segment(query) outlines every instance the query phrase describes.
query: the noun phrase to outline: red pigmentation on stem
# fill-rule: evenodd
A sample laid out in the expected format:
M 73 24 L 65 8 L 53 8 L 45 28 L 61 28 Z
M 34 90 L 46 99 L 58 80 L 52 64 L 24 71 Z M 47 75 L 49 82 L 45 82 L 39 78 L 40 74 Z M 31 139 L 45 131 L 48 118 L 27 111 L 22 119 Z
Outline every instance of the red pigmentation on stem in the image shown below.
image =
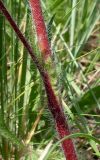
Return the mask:
M 44 21 L 43 14 L 42 16 L 42 11 L 41 7 L 40 0 L 29 0 L 29 4 L 30 4 L 31 11 L 35 26 L 36 30 L 36 31 L 38 42 L 39 47 L 41 54 L 42 52 L 43 58 L 45 60 L 51 55 L 51 51 L 48 38 L 46 28 Z
M 44 84 L 48 100 L 49 109 L 51 112 L 53 116 L 56 126 L 57 131 L 59 135 L 60 139 L 64 138 L 64 136 L 70 135 L 70 133 L 69 128 L 67 124 L 66 119 L 63 112 L 61 107 L 55 95 L 54 91 L 50 82 L 50 79 L 47 72 L 44 69 L 44 68 L 38 60 L 33 51 L 32 48 L 21 32 L 16 24 L 7 10 L 3 4 L 1 0 L 0 1 L 0 11 L 2 11 L 2 12 L 11 25 L 14 30 L 19 38 L 22 42 L 25 48 L 26 48 L 30 55 L 32 59 L 39 71 L 42 77 Z M 66 159 L 67 160 L 77 160 L 77 155 L 75 151 L 75 149 L 73 143 L 71 139 L 67 139 L 62 142 L 62 148 L 63 148 Z
M 43 83 L 44 81 L 45 89 L 47 94 L 49 109 L 51 112 L 55 121 L 56 127 L 56 129 L 59 135 L 60 139 L 64 138 L 66 136 L 70 135 L 69 127 L 66 121 L 66 119 L 61 106 L 60 105 L 54 93 L 54 89 L 53 91 L 50 81 L 50 79 L 47 73 L 45 72 L 43 76 Z M 64 152 L 66 159 L 67 160 L 78 160 L 76 152 L 74 146 L 72 139 L 67 139 L 63 141 L 62 144 L 62 148 Z

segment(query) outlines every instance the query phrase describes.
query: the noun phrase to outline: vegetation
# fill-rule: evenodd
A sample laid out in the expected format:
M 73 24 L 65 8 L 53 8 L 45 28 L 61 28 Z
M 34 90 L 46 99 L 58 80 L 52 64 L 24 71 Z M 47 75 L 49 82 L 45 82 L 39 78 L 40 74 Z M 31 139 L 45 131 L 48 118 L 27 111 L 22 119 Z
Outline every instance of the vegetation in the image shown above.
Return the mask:
M 100 110 L 100 64 L 99 66 L 100 58 L 100 41 L 99 37 L 100 31 L 100 1 L 98 0 L 93 1 L 89 0 L 72 0 L 74 1 L 66 0 L 58 0 L 54 1 L 50 0 L 46 1 L 46 0 L 41 1 L 42 10 L 45 21 L 48 34 L 47 40 L 45 42 L 49 39 L 49 44 L 46 43 L 40 45 L 41 39 L 38 40 L 40 31 L 36 26 L 36 18 L 38 10 L 33 15 L 34 24 L 31 15 L 32 8 L 30 8 L 32 0 L 28 1 L 14 0 L 0 1 L 0 153 L 3 159 L 19 159 L 23 157 L 23 159 L 45 160 L 48 159 L 53 160 L 64 159 L 63 153 L 61 152 L 60 143 L 61 143 L 66 157 L 70 160 L 76 160 L 76 152 L 73 157 L 67 157 L 68 152 L 73 152 L 69 149 L 73 147 L 72 140 L 74 140 L 77 153 L 79 159 L 99 159 L 100 155 L 99 149 L 100 147 L 100 118 L 99 114 Z M 2 6 L 3 2 L 18 26 L 17 28 L 15 25 L 13 20 L 8 16 L 6 11 Z M 66 125 L 69 124 L 70 128 L 70 133 L 68 125 L 66 130 L 62 124 L 65 123 L 64 115 L 60 106 L 63 107 L 67 120 Z M 50 45 L 52 50 L 45 50 L 45 44 L 46 44 L 46 48 Z M 55 128 L 56 128 L 61 139 L 59 141 Z M 67 150 L 64 150 L 67 146 L 65 143 L 71 144 Z M 23 43 L 23 44 L 19 41 L 18 36 Z M 48 55 L 52 55 L 48 58 L 47 60 Z M 63 129 L 58 126 L 63 126 Z M 23 34 L 26 38 L 24 40 Z M 31 57 L 27 54 L 30 53 Z M 55 111 L 52 109 L 56 108 Z

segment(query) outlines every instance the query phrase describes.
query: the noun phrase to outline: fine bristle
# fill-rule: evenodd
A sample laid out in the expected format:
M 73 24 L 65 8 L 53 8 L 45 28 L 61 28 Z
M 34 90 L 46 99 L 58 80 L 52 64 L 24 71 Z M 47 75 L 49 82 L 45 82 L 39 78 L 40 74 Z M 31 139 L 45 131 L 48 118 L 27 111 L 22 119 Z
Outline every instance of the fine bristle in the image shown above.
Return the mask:
M 42 13 L 41 5 L 39 0 L 30 0 L 29 2 L 31 10 L 32 16 L 34 23 L 36 31 L 38 42 L 38 44 L 39 48 L 44 60 L 47 60 L 50 55 L 51 57 L 51 50 L 49 42 L 47 33 L 45 24 L 44 19 Z

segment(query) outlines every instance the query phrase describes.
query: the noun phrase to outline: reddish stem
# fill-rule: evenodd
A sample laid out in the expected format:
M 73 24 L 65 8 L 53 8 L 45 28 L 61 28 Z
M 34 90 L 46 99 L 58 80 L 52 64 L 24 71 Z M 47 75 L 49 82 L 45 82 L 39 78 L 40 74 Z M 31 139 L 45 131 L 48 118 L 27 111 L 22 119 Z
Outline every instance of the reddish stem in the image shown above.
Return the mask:
M 48 74 L 44 69 L 38 60 L 33 51 L 31 47 L 28 42 L 23 35 L 16 24 L 7 10 L 3 4 L 1 0 L 0 1 L 0 9 L 5 16 L 6 18 L 9 22 L 19 38 L 22 42 L 24 46 L 28 51 L 31 57 L 38 69 L 42 77 L 44 83 L 47 96 L 48 100 L 49 108 L 54 118 L 56 126 L 56 128 L 58 132 L 60 139 L 70 134 L 69 128 L 66 122 L 66 120 L 63 112 L 61 106 L 60 106 L 56 97 L 52 88 Z M 67 160 L 77 160 L 77 156 L 75 152 L 75 149 L 73 143 L 71 139 L 67 139 L 62 142 L 62 147 L 64 151 L 65 156 Z
M 31 11 L 35 26 L 36 30 L 36 31 L 38 42 L 39 47 L 41 52 L 43 56 L 43 59 L 46 60 L 51 54 L 51 50 L 49 44 L 48 36 L 47 35 L 46 28 L 43 17 L 42 12 L 40 1 L 41 0 L 29 0 L 29 4 L 30 4 Z
M 44 77 L 43 75 L 43 80 L 45 87 L 48 99 L 49 109 L 51 112 L 55 121 L 56 127 L 56 129 L 59 135 L 60 139 L 64 138 L 64 136 L 70 135 L 70 133 L 68 125 L 66 121 L 66 119 L 61 106 L 60 105 L 55 95 L 50 82 L 50 78 L 49 78 L 47 73 L 45 73 Z M 72 140 L 71 139 L 67 139 L 62 142 L 62 147 L 64 151 L 65 156 L 67 160 L 78 160 L 77 155 L 75 151 L 74 145 Z

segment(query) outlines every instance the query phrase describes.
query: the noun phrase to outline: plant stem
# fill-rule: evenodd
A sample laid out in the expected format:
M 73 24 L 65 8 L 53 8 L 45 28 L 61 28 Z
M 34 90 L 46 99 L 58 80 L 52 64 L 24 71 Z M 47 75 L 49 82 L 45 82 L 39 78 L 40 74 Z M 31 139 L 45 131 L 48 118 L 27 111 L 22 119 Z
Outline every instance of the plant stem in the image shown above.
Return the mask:
M 43 80 L 45 87 L 48 99 L 48 103 L 49 109 L 50 110 L 52 114 L 56 125 L 56 129 L 59 135 L 60 140 L 61 139 L 65 136 L 70 135 L 70 133 L 68 125 L 66 121 L 66 119 L 61 106 L 60 106 L 58 101 L 55 95 L 50 82 L 50 78 L 49 78 L 47 73 L 45 73 L 44 77 L 43 75 Z M 71 139 L 66 139 L 68 140 L 64 140 L 62 143 L 62 148 L 64 152 L 65 156 L 67 160 L 77 160 L 77 156 L 75 150 L 73 142 Z
M 60 106 L 58 101 L 52 88 L 50 81 L 50 79 L 47 72 L 42 66 L 35 55 L 33 51 L 31 46 L 30 46 L 28 42 L 21 32 L 16 24 L 7 10 L 3 4 L 1 0 L 0 1 L 0 9 L 6 18 L 9 22 L 19 38 L 22 42 L 25 48 L 26 48 L 35 64 L 39 71 L 42 77 L 44 84 L 48 100 L 49 109 L 51 112 L 53 116 L 56 126 L 58 133 L 61 140 L 64 136 L 66 136 L 70 134 L 69 128 L 66 122 L 66 119 L 62 110 L 61 106 Z M 67 160 L 77 160 L 77 157 L 73 143 L 71 139 L 67 139 L 69 140 L 64 140 L 62 143 L 62 147 L 64 151 L 65 156 Z
M 42 14 L 41 3 L 40 5 L 40 0 L 29 0 L 29 4 L 30 4 L 31 11 L 35 26 L 36 30 L 37 37 L 38 41 L 39 48 L 41 53 L 42 53 L 43 59 L 45 60 L 51 55 L 51 51 L 50 47 L 47 33 L 45 24 L 44 19 Z

